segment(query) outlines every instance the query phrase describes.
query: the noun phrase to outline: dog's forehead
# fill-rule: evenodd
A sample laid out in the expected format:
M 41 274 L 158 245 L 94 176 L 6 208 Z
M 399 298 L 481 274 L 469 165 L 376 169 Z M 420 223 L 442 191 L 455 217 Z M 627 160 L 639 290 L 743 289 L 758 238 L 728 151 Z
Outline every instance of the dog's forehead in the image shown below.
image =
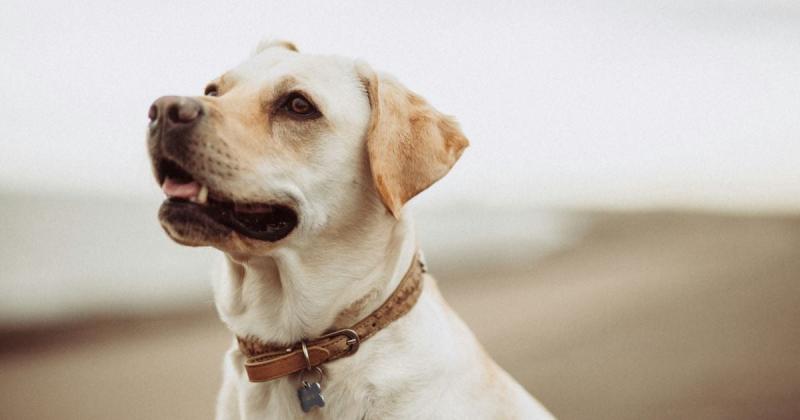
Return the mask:
M 323 93 L 327 91 L 341 94 L 341 88 L 348 88 L 358 83 L 353 60 L 341 57 L 303 54 L 281 48 L 269 48 L 251 57 L 233 69 L 226 73 L 225 78 L 241 84 L 266 86 L 289 77 L 300 82 L 308 88 L 319 90 Z

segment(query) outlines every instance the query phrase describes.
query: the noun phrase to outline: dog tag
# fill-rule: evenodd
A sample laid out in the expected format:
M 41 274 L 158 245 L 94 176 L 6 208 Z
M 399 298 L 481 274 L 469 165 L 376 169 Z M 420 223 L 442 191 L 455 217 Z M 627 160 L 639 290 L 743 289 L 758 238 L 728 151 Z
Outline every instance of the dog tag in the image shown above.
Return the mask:
M 324 398 L 321 392 L 321 387 L 318 382 L 310 383 L 306 381 L 302 381 L 302 386 L 297 392 L 301 407 L 304 412 L 308 412 L 316 406 L 324 407 L 325 403 Z

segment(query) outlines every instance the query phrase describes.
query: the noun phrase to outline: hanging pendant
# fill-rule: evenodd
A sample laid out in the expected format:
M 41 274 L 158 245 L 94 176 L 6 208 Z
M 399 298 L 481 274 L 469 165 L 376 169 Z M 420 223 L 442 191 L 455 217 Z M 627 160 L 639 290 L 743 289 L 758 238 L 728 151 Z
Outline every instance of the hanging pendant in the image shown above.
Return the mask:
M 303 376 L 310 370 L 306 370 L 301 373 L 301 382 L 302 386 L 296 391 L 300 402 L 301 408 L 304 412 L 308 412 L 315 407 L 324 407 L 325 403 L 324 397 L 321 390 L 321 384 L 323 377 L 323 372 L 318 366 L 315 369 L 319 376 L 319 382 L 310 382 L 303 379 Z
M 303 385 L 297 392 L 301 407 L 304 412 L 308 412 L 316 406 L 320 407 L 324 407 L 325 404 L 324 397 L 321 392 L 321 387 L 319 383 L 310 383 L 306 381 L 303 381 Z

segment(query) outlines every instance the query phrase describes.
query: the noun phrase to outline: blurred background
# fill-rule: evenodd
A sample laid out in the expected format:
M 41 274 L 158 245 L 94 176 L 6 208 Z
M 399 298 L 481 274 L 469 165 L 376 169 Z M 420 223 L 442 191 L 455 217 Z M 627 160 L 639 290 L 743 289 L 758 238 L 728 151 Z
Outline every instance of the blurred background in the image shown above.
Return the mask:
M 209 272 L 217 251 L 176 246 L 163 235 L 155 217 L 162 195 L 150 173 L 144 145 L 147 108 L 163 94 L 202 94 L 205 83 L 243 60 L 263 37 L 290 39 L 304 52 L 357 57 L 395 75 L 444 112 L 457 116 L 472 144 L 452 173 L 413 202 L 421 244 L 445 295 L 497 360 L 560 419 L 800 419 L 800 2 L 748 0 L 466 2 L 458 5 L 428 2 L 193 2 L 140 0 L 132 2 L 27 2 L 7 0 L 0 3 L 0 76 L 4 98 L 0 110 L 0 419 L 211 419 L 223 353 L 232 338 L 214 315 Z

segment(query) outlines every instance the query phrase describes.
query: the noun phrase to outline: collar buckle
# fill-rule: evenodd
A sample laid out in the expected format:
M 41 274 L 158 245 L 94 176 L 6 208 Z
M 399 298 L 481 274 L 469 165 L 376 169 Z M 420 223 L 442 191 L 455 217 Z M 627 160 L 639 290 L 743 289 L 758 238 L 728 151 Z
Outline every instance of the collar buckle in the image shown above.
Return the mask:
M 358 349 L 361 341 L 359 336 L 357 332 L 352 329 L 341 329 L 321 336 L 319 339 L 329 338 L 343 335 L 348 338 L 346 342 L 349 346 L 348 351 L 345 356 L 353 355 Z

